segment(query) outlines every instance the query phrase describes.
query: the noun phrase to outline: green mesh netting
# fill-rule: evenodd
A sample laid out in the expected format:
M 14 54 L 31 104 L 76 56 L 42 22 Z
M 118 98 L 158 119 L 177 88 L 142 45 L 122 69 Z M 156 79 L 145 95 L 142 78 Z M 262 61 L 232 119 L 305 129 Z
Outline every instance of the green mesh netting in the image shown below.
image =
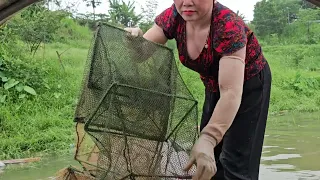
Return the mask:
M 145 180 L 156 179 L 191 179 L 191 175 L 195 169 L 188 172 L 182 170 L 189 158 L 189 153 L 198 136 L 198 125 L 197 102 L 187 88 L 178 71 L 172 50 L 164 46 L 147 41 L 141 37 L 133 38 L 128 36 L 127 32 L 119 28 L 106 24 L 99 24 L 90 50 L 80 97 L 76 110 L 76 116 L 78 140 L 75 158 L 82 164 L 84 171 L 97 179 L 106 179 L 110 180 L 127 179 Z

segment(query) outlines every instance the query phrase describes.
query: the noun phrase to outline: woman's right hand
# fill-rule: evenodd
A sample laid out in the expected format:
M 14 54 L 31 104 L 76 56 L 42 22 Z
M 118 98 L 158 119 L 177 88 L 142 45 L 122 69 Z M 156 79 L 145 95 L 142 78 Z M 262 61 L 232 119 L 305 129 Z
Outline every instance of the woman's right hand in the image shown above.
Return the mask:
M 124 28 L 125 31 L 129 32 L 129 36 L 130 35 L 134 37 L 143 36 L 143 31 L 139 28 Z
M 143 32 L 140 28 L 137 27 L 133 28 L 124 28 L 124 30 L 128 32 L 129 37 L 136 37 L 140 36 L 149 41 L 164 45 L 167 41 L 168 40 L 164 33 L 162 28 L 155 24 L 153 26 L 144 33 Z
M 138 27 L 132 28 L 124 28 L 124 30 L 128 32 L 127 36 L 125 38 L 127 42 L 125 42 L 130 50 L 133 52 L 131 54 L 134 60 L 135 58 L 137 62 L 142 62 L 150 57 L 156 50 L 156 43 L 165 44 L 167 41 L 167 39 L 163 32 L 163 31 L 159 26 L 155 25 L 149 29 L 144 35 L 143 31 L 139 28 Z M 144 38 L 138 38 L 138 40 L 137 41 L 136 37 L 140 37 L 139 36 Z M 147 41 L 143 41 L 143 39 L 149 40 Z M 155 42 L 155 43 L 151 43 L 151 42 Z

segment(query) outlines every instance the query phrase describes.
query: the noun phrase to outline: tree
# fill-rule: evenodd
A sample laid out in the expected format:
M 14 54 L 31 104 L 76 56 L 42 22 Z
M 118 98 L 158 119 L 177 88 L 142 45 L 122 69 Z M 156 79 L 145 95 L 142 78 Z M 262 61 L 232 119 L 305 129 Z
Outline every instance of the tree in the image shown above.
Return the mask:
M 240 13 L 239 9 L 236 13 L 238 16 L 244 20 L 245 20 L 245 15 L 242 13 Z
M 96 16 L 95 11 L 96 7 L 100 5 L 102 3 L 101 0 L 84 0 L 84 2 L 85 2 L 87 7 L 90 7 L 91 5 L 92 9 L 93 16 L 93 20 L 95 23 L 95 18 Z
M 41 43 L 44 43 L 52 41 L 54 37 L 54 33 L 59 29 L 61 20 L 69 14 L 63 11 L 54 11 L 56 12 L 51 11 L 46 8 L 46 4 L 44 2 L 40 2 L 34 4 L 23 10 L 20 14 L 20 16 L 16 16 L 13 20 L 8 23 L 8 27 L 12 29 L 22 40 L 28 44 L 31 53 L 35 54 L 39 47 Z
M 254 8 L 254 18 L 252 22 L 255 26 L 256 30 L 256 33 L 261 36 L 265 36 L 273 34 L 277 34 L 280 35 L 288 24 L 292 23 L 297 17 L 296 15 L 299 11 L 300 6 L 299 4 L 301 0 L 263 0 L 261 1 L 256 3 L 255 7 Z
M 142 18 L 143 16 L 140 14 L 137 15 L 135 12 L 135 6 L 134 2 L 128 1 L 128 3 L 124 2 L 124 0 L 109 0 L 109 17 L 111 22 L 115 24 L 121 25 L 127 27 L 129 27 L 136 26 Z
M 75 14 L 77 14 L 78 10 L 76 9 L 77 5 L 80 2 L 74 2 L 62 0 L 46 0 L 44 1 L 48 9 L 52 11 L 58 10 L 63 11 L 70 13 L 70 15 Z
M 276 27 L 279 26 L 279 23 L 276 10 L 275 9 L 275 3 L 272 1 L 263 0 L 261 1 L 256 3 L 254 7 L 254 17 L 252 22 L 255 26 L 256 30 L 256 33 L 261 36 L 263 36 L 277 32 Z
M 156 10 L 158 6 L 158 1 L 156 0 L 147 0 L 146 3 L 146 8 L 142 7 L 142 14 L 144 18 L 143 17 L 142 21 L 139 25 L 142 30 L 142 31 L 146 32 L 147 30 L 151 28 L 151 27 L 154 23 L 154 19 L 156 14 Z

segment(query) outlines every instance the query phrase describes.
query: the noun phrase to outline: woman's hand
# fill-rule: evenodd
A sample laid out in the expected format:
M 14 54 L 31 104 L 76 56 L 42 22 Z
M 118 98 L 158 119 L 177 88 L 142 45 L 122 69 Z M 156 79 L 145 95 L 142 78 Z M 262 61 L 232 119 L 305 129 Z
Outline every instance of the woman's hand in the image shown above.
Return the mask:
M 143 31 L 139 28 L 124 28 L 125 31 L 129 32 L 129 36 L 130 35 L 134 37 L 143 36 Z
M 137 62 L 143 62 L 153 55 L 153 54 L 157 49 L 156 43 L 165 44 L 167 41 L 167 39 L 163 32 L 163 31 L 159 26 L 155 25 L 153 25 L 144 35 L 143 32 L 140 28 L 124 28 L 124 30 L 128 32 L 128 34 L 126 38 L 126 42 L 125 42 L 130 50 L 132 50 L 131 55 L 132 59 L 133 59 Z M 141 39 L 135 37 L 139 37 L 140 36 L 147 40 L 148 41 L 144 41 Z M 155 42 L 155 43 L 151 43 L 151 42 Z
M 193 147 L 193 148 L 191 152 L 191 156 L 189 161 L 183 170 L 188 171 L 195 163 L 196 167 L 196 172 L 194 176 L 193 175 L 193 180 L 209 180 L 214 176 L 217 171 L 216 163 L 214 153 L 214 148 L 216 145 L 216 140 L 212 137 L 206 134 L 202 134 L 197 141 Z

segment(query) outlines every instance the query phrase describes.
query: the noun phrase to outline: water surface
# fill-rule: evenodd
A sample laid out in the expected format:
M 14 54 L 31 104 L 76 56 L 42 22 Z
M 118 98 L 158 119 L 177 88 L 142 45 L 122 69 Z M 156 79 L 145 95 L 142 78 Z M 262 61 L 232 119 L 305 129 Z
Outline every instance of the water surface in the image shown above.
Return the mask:
M 266 133 L 263 154 L 261 159 L 260 176 L 260 180 L 320 180 L 320 113 L 313 113 L 311 114 L 298 114 L 275 117 L 271 118 Z M 17 166 L 4 169 L 4 172 L 0 174 L 0 180 L 44 180 L 53 179 L 52 177 L 61 169 L 69 166 L 70 165 L 80 165 L 73 160 L 73 155 L 71 154 L 66 157 L 54 157 L 44 160 L 40 163 L 36 163 L 32 165 Z

